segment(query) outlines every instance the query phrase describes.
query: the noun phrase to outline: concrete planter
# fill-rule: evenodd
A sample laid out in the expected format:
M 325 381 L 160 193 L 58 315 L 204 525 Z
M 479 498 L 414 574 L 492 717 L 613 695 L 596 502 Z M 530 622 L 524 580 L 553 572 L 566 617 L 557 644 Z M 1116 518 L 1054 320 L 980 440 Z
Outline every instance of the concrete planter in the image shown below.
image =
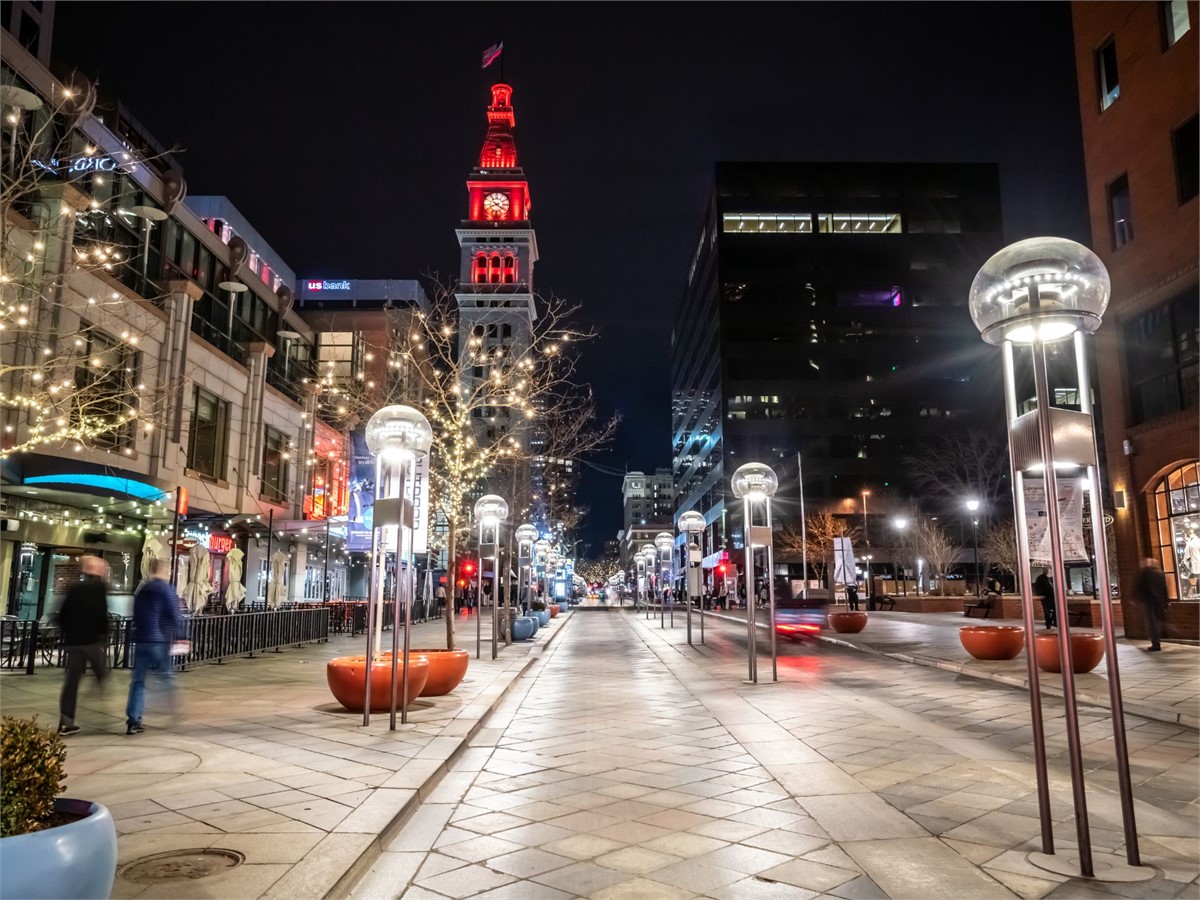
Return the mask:
M 536 618 L 532 617 L 521 616 L 513 620 L 512 627 L 512 636 L 514 641 L 522 641 L 531 639 L 537 631 L 538 625 Z
M 558 616 L 560 612 L 560 606 L 557 604 L 551 604 L 549 607 L 549 613 L 551 618 L 554 618 Z
M 972 657 L 983 660 L 1008 660 L 1016 658 L 1020 653 L 1024 645 L 1024 630 L 1023 626 L 1001 625 L 969 625 L 960 628 L 959 637 L 963 646 Z
M 868 613 L 861 611 L 830 611 L 827 616 L 828 623 L 835 632 L 851 634 L 862 632 L 868 622 Z
M 1076 675 L 1092 671 L 1103 658 L 1105 649 L 1103 635 L 1086 632 L 1073 632 L 1070 636 L 1071 644 L 1072 670 Z M 1039 669 L 1053 673 L 1061 673 L 1062 667 L 1058 644 L 1059 636 L 1056 630 L 1035 635 L 1036 658 Z
M 551 618 L 551 614 L 549 610 L 538 610 L 533 613 L 538 618 L 540 626 L 544 627 L 548 625 Z
M 442 696 L 450 692 L 460 684 L 468 670 L 469 654 L 467 650 L 427 649 L 410 649 L 410 658 L 418 655 L 425 658 L 429 664 L 428 677 L 419 696 Z
M 327 682 L 332 694 L 343 707 L 352 712 L 362 712 L 364 707 L 364 692 L 365 656 L 334 657 L 327 662 Z M 391 654 L 380 654 L 371 665 L 371 711 L 376 712 L 390 711 L 391 697 Z M 420 695 L 428 678 L 430 663 L 426 657 L 410 653 L 407 697 L 410 704 Z M 398 665 L 396 676 L 397 691 L 399 691 L 403 675 L 402 666 Z
M 109 897 L 114 883 L 117 859 L 117 837 L 111 815 L 105 805 L 61 797 L 55 801 L 55 813 L 80 817 L 76 821 L 37 832 L 0 838 L 0 897 L 36 900 L 86 900 Z

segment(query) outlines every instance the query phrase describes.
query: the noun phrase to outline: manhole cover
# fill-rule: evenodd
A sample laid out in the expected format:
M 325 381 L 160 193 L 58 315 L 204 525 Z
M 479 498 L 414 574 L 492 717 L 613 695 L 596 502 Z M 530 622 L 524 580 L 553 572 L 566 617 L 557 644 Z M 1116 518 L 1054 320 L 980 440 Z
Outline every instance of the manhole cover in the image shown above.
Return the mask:
M 244 862 L 244 855 L 233 850 L 196 848 L 166 852 L 141 858 L 122 867 L 119 874 L 122 879 L 136 883 L 147 884 L 199 879 L 211 876 L 235 867 Z

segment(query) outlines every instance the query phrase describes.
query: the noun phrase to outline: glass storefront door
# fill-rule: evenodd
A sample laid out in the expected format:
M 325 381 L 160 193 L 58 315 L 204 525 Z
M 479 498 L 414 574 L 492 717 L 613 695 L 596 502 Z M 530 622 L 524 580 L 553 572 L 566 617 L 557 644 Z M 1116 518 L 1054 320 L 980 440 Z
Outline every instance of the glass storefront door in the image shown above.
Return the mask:
M 1198 473 L 1198 464 L 1193 462 L 1184 465 L 1166 475 L 1157 485 L 1150 497 L 1151 538 L 1155 556 L 1160 559 L 1167 580 L 1168 594 L 1172 600 L 1200 600 L 1200 477 Z

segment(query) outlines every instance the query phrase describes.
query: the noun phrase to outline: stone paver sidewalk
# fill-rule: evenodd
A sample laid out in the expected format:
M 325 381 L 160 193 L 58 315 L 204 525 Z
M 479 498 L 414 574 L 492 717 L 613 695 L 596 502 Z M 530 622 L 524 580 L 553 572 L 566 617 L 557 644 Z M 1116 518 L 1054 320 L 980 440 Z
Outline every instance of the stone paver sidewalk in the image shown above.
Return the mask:
M 176 722 L 148 707 L 144 735 L 125 736 L 123 715 L 129 672 L 116 671 L 107 692 L 100 694 L 90 676 L 81 690 L 78 719 L 84 731 L 68 739 L 66 795 L 99 801 L 110 807 L 119 833 L 119 867 L 147 855 L 186 848 L 225 848 L 245 854 L 244 864 L 207 878 L 146 885 L 117 878 L 115 897 L 320 898 L 367 867 L 378 850 L 381 836 L 396 830 L 418 804 L 420 792 L 430 793 L 500 698 L 562 628 L 570 626 L 572 613 L 539 631 L 535 642 L 513 645 L 491 661 L 487 614 L 483 620 L 483 660 L 474 660 L 475 620 L 458 617 L 458 645 L 473 652 L 465 683 L 445 697 L 418 699 L 410 709 L 410 723 L 390 733 L 387 713 L 375 713 L 366 729 L 359 714 L 344 712 L 328 692 L 324 669 L 327 658 L 364 653 L 366 637 L 333 637 L 330 642 L 200 666 L 177 677 L 183 711 Z M 0 710 L 56 724 L 61 670 L 41 669 L 33 676 L 6 673 L 0 679 Z M 412 646 L 445 646 L 443 621 L 413 625 Z
M 1010 661 L 973 660 L 962 648 L 957 631 L 963 624 L 988 624 L 979 618 L 967 619 L 960 613 L 907 613 L 871 611 L 866 629 L 858 634 L 837 634 L 826 628 L 821 638 L 865 651 L 876 652 L 899 661 L 943 669 L 967 676 L 1028 688 L 1027 668 L 1024 653 Z M 1146 653 L 1146 642 L 1117 638 L 1121 682 L 1126 711 L 1159 721 L 1200 728 L 1200 647 L 1165 641 L 1161 653 Z M 1081 702 L 1109 708 L 1106 659 L 1091 673 L 1075 676 L 1076 692 Z M 1061 676 L 1043 673 L 1040 682 L 1044 694 L 1062 696 Z M 721 616 L 744 623 L 744 611 L 705 615 L 710 619 Z M 767 611 L 759 610 L 760 627 L 766 628 Z M 1075 628 L 1071 630 L 1098 633 L 1098 629 Z M 682 620 L 677 610 L 676 623 Z
M 1024 858 L 1038 830 L 1028 743 L 1027 702 L 1011 688 L 919 668 L 900 686 L 893 662 L 829 645 L 789 649 L 781 661 L 781 684 L 746 686 L 736 624 L 710 621 L 709 647 L 692 649 L 682 643 L 682 631 L 615 610 L 586 613 L 501 703 L 491 720 L 351 893 L 352 898 L 457 898 L 715 898 L 921 898 L 1193 896 L 1197 893 L 1196 736 L 1176 726 L 1136 721 L 1130 744 L 1145 762 L 1137 774 L 1143 857 L 1160 868 L 1153 883 L 1102 886 L 1037 870 Z M 1070 789 L 1064 773 L 1062 716 L 1052 699 L 1047 715 L 1058 848 L 1070 849 Z M 1102 767 L 1088 784 L 1096 851 L 1120 851 L 1119 813 Z M 1100 765 L 1106 716 L 1086 714 L 1089 766 Z M 1163 783 L 1166 794 L 1147 803 L 1147 778 Z

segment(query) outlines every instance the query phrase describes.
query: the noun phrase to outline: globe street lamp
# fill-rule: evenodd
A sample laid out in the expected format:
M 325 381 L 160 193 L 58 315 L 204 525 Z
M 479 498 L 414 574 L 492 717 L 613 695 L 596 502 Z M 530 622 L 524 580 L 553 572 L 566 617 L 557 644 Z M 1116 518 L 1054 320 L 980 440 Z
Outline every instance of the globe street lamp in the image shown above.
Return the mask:
M 682 513 L 677 522 L 678 530 L 687 536 L 684 549 L 685 587 L 687 599 L 686 618 L 687 644 L 692 645 L 692 625 L 691 616 L 693 599 L 700 598 L 700 643 L 704 644 L 703 592 L 701 585 L 703 552 L 699 542 L 706 529 L 706 518 L 697 511 L 692 510 Z
M 412 520 L 405 539 L 404 493 L 411 487 L 412 496 L 408 498 L 410 515 L 414 514 L 416 502 L 415 460 L 428 454 L 432 441 L 432 430 L 426 417 L 414 408 L 400 404 L 384 407 L 371 416 L 364 431 L 368 451 L 376 459 L 375 488 L 372 528 L 372 565 L 377 568 L 370 572 L 367 631 L 368 645 L 364 692 L 364 726 L 369 724 L 371 676 L 374 654 L 380 652 L 386 557 L 393 544 L 389 529 L 396 526 L 396 594 L 393 607 L 390 731 L 396 728 L 397 688 L 396 679 L 400 656 L 397 646 L 400 628 L 400 606 L 404 607 L 403 665 L 400 684 L 401 723 L 406 725 L 411 621 L 411 600 L 415 593 L 415 563 L 413 543 L 417 522 Z M 390 511 L 388 501 L 400 508 Z
M 904 557 L 905 546 L 904 539 L 908 523 L 907 519 L 902 517 L 894 519 L 893 524 L 899 534 L 899 556 Z M 897 563 L 897 561 L 893 559 L 893 568 L 900 570 L 897 572 L 902 580 L 902 594 L 907 597 L 907 580 L 905 572 L 906 566 L 904 562 Z
M 674 538 L 670 532 L 663 531 L 655 535 L 654 544 L 658 552 L 657 556 L 658 570 L 660 574 L 660 590 L 663 604 L 660 608 L 660 628 L 665 628 L 666 607 L 670 599 L 672 615 L 671 619 L 673 628 L 673 602 L 670 588 L 673 583 L 673 560 Z
M 742 465 L 732 475 L 731 486 L 734 496 L 743 500 L 743 528 L 745 540 L 748 643 L 749 681 L 756 684 L 758 680 L 757 670 L 756 599 L 753 587 L 754 569 L 753 556 L 756 545 L 765 548 L 766 563 L 765 578 L 768 589 L 773 683 L 778 681 L 773 560 L 771 500 L 778 490 L 778 478 L 770 467 L 762 463 L 751 462 Z M 765 509 L 765 525 L 755 526 L 752 519 L 753 507 L 761 503 Z
M 650 618 L 651 606 L 657 587 L 657 575 L 656 568 L 658 557 L 658 551 L 653 543 L 646 543 L 641 546 L 640 551 L 645 563 L 646 577 L 646 618 Z
M 1080 873 L 1090 878 L 1095 873 L 1089 830 L 1071 644 L 1062 575 L 1064 562 L 1057 469 L 1085 465 L 1098 578 L 1103 585 L 1110 581 L 1102 502 L 1085 337 L 1098 329 L 1110 295 L 1110 279 L 1100 259 L 1084 246 L 1061 238 L 1043 237 L 1022 240 L 999 251 L 984 264 L 971 285 L 968 302 L 969 312 L 984 341 L 1002 348 L 1006 413 L 1026 647 L 1043 854 L 1030 854 L 1032 864 L 1065 872 L 1055 858 L 1034 630 L 1033 602 L 1029 582 L 1031 555 L 1026 507 L 1026 475 L 1039 473 L 1044 483 L 1048 554 L 1052 572 L 1063 683 L 1065 721 L 1072 783 Z M 1132 868 L 1140 865 L 1117 656 L 1110 604 L 1106 596 L 1100 605 L 1127 861 Z M 1046 364 L 1046 344 L 1072 339 L 1080 410 L 1052 407 Z M 1037 408 L 1019 415 L 1016 397 L 1015 362 L 1017 345 L 1032 369 Z M 1152 871 L 1134 870 L 1132 880 Z
M 474 517 L 479 527 L 479 565 L 477 571 L 476 612 L 477 634 L 477 659 L 481 658 L 481 621 L 483 601 L 482 585 L 484 556 L 483 551 L 485 528 L 492 528 L 493 574 L 493 598 L 498 590 L 500 526 L 507 518 L 509 510 L 507 502 L 498 495 L 488 494 L 478 499 L 474 506 Z M 497 611 L 493 599 L 492 614 L 492 659 L 497 659 L 498 627 Z
M 977 513 L 980 507 L 980 501 L 976 499 L 972 498 L 967 500 L 965 504 L 968 510 L 972 515 L 973 555 L 974 585 L 976 589 L 976 595 L 981 597 L 978 545 L 978 518 Z
M 518 599 L 521 604 L 527 605 L 529 588 L 532 582 L 532 560 L 533 550 L 538 538 L 537 528 L 531 524 L 523 524 L 515 530 L 515 537 L 518 548 Z

